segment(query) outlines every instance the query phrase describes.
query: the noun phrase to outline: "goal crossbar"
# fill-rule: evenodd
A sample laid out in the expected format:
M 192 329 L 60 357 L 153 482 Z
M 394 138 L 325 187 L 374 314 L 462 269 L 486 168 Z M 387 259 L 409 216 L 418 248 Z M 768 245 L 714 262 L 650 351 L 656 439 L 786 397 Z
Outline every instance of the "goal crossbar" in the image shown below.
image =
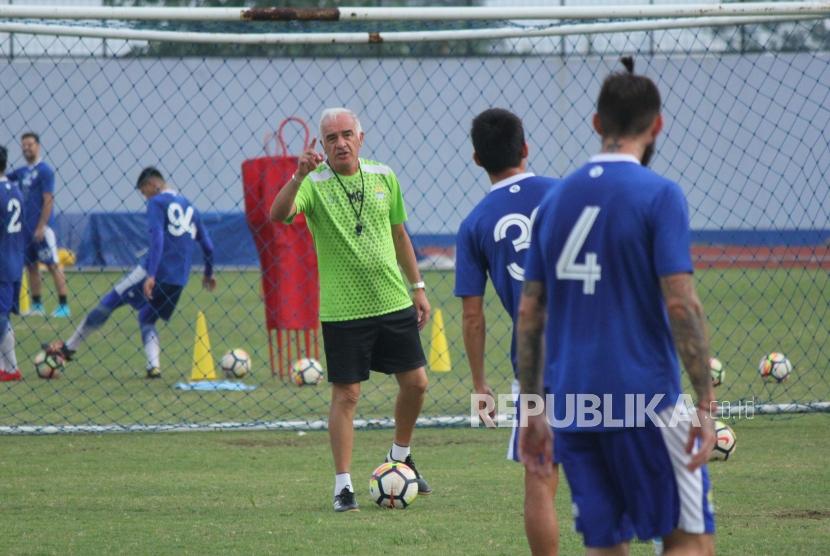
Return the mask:
M 217 33 L 174 31 L 162 31 L 135 29 L 22 23 L 0 23 L 0 32 L 40 35 L 66 36 L 111 39 L 213 44 L 252 44 L 259 45 L 282 44 L 364 44 L 501 39 L 535 37 L 546 37 L 646 31 L 786 22 L 820 18 L 820 16 L 747 16 L 743 17 L 706 17 L 575 24 L 539 27 L 504 27 L 489 29 L 389 32 L 305 33 Z
M 450 21 L 473 20 L 548 20 L 626 18 L 633 19 L 667 17 L 715 17 L 787 15 L 816 16 L 830 14 L 830 0 L 815 2 L 752 2 L 736 4 L 687 4 L 665 5 L 504 7 L 364 7 L 308 8 L 272 7 L 262 8 L 240 7 L 213 8 L 197 7 L 127 7 L 0 5 L 0 19 L 123 20 L 206 21 L 366 21 L 437 20 Z

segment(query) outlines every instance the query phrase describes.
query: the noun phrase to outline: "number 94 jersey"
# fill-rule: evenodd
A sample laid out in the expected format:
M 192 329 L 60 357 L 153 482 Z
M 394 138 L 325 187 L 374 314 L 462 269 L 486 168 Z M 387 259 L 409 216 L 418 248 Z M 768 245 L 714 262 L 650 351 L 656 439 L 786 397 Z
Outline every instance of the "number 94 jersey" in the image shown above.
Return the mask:
M 155 276 L 156 282 L 183 286 L 187 283 L 191 270 L 194 246 L 197 241 L 201 244 L 206 255 L 213 252 L 212 244 L 202 223 L 200 215 L 187 199 L 173 190 L 165 190 L 151 198 L 147 204 L 147 212 L 150 240 L 149 249 L 145 266 L 148 276 Z
M 12 283 L 21 281 L 23 263 L 24 247 L 24 240 L 22 230 L 22 217 L 23 197 L 21 191 L 17 185 L 0 176 L 0 282 L 7 282 Z

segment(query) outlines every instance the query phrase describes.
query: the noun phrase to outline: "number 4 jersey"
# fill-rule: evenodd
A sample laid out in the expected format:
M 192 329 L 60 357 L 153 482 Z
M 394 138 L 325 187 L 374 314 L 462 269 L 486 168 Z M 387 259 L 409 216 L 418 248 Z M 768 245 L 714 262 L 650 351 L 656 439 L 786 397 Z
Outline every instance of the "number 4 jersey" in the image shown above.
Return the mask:
M 501 303 L 515 323 L 524 275 L 524 257 L 530 242 L 530 234 L 537 208 L 543 197 L 559 182 L 555 179 L 523 173 L 505 179 L 492 185 L 489 193 L 462 222 L 456 238 L 456 280 L 454 293 L 457 297 L 484 296 L 488 273 Z M 511 343 L 511 360 L 515 369 L 515 338 Z
M 559 421 L 564 419 L 568 394 L 586 394 L 598 396 L 607 411 L 606 394 L 610 394 L 615 418 L 624 415 L 626 394 L 644 394 L 647 401 L 659 394 L 665 395 L 657 410 L 674 403 L 680 391 L 679 367 L 659 280 L 661 276 L 692 272 L 688 210 L 683 192 L 678 185 L 643 166 L 631 155 L 601 154 L 563 180 L 542 202 L 536 217 L 525 267 L 525 279 L 544 282 L 547 302 L 545 386 L 555 395 L 554 414 Z M 577 423 L 562 428 L 578 430 Z
M 144 266 L 148 276 L 154 276 L 157 282 L 182 286 L 186 285 L 191 271 L 194 243 L 198 242 L 201 246 L 205 257 L 205 276 L 212 276 L 212 262 L 213 246 L 208 233 L 202 224 L 200 215 L 185 197 L 172 190 L 165 190 L 147 200 L 147 208 L 150 242 L 149 249 Z
M 21 191 L 16 184 L 7 180 L 0 175 L 0 282 L 13 283 L 21 281 L 23 267 L 24 241 L 22 230 L 22 219 L 23 197 Z

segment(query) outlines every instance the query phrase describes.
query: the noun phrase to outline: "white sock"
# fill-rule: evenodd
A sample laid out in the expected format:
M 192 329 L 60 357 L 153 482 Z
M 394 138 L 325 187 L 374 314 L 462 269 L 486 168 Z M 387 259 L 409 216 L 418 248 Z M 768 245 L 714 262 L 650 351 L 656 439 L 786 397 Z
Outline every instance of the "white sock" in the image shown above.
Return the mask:
M 391 457 L 393 460 L 403 462 L 410 454 L 410 446 L 400 446 L 393 442 L 391 452 Z
M 350 473 L 340 473 L 335 475 L 335 488 L 334 492 L 335 496 L 340 494 L 343 488 L 348 488 L 349 491 L 354 492 L 351 480 Z
M 146 335 L 144 341 L 144 346 L 147 359 L 147 368 L 160 368 L 160 343 L 158 334 L 154 331 L 152 332 Z
M 15 372 L 18 368 L 15 351 L 15 335 L 11 323 L 9 323 L 6 332 L 0 340 L 0 368 L 10 373 Z
M 78 349 L 84 340 L 94 329 L 87 327 L 85 323 L 82 323 L 65 343 L 66 348 L 73 352 L 78 350 Z

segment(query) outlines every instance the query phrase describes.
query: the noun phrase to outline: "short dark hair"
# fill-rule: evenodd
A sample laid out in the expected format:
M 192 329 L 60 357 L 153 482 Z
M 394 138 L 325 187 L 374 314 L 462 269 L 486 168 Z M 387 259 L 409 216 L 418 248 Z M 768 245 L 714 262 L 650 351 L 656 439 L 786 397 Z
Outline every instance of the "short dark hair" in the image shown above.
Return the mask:
M 660 111 L 661 105 L 660 94 L 654 82 L 646 76 L 634 74 L 634 62 L 632 57 L 622 57 L 621 62 L 625 67 L 625 71 L 614 72 L 605 78 L 597 102 L 597 110 L 604 137 L 622 137 L 636 135 L 646 131 Z
M 28 132 L 23 133 L 21 137 L 21 141 L 27 138 L 32 138 L 38 144 L 40 144 L 40 139 L 38 134 L 34 132 L 30 131 L 26 131 Z
M 157 178 L 163 181 L 164 179 L 161 173 L 157 168 L 152 166 L 148 166 L 142 170 L 140 174 L 136 183 L 136 189 L 140 189 L 144 183 L 148 180 L 152 178 Z
M 522 158 L 522 153 L 525 142 L 525 136 L 521 119 L 510 111 L 499 108 L 491 108 L 481 113 L 472 120 L 471 137 L 475 152 L 482 167 L 489 173 L 497 173 L 520 165 Z
M 6 168 L 8 157 L 8 152 L 6 146 L 0 146 L 0 172 L 4 172 Z

